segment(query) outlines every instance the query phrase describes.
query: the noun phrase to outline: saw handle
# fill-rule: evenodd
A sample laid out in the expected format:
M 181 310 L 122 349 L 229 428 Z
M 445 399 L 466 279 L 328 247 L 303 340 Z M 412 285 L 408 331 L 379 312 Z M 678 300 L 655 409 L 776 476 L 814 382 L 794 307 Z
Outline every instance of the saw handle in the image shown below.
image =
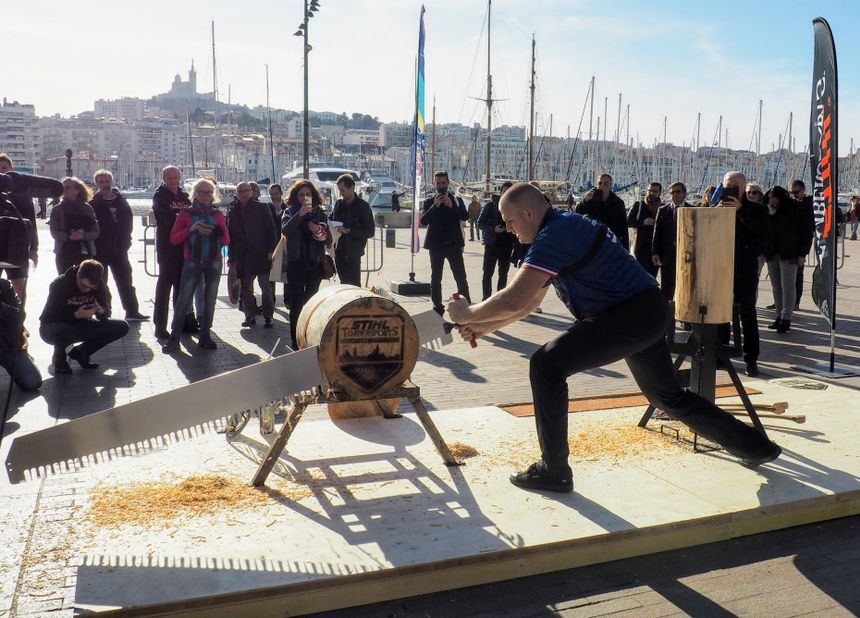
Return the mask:
M 477 347 L 477 343 L 475 339 L 474 334 L 470 339 L 470 345 L 473 349 Z M 452 296 L 454 300 L 459 300 L 463 298 L 463 297 L 459 292 L 455 292 Z M 456 324 L 452 324 L 452 328 L 460 325 Z

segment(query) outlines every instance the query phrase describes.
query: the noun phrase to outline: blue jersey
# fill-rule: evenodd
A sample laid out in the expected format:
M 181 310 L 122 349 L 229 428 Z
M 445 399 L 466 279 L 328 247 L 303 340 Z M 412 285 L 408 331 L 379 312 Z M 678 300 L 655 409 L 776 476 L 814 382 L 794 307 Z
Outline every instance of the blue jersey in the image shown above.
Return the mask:
M 598 222 L 578 214 L 549 209 L 523 261 L 523 267 L 546 273 L 552 277 L 551 281 L 559 297 L 578 320 L 597 315 L 609 308 L 647 289 L 658 286 L 656 280 L 641 267 L 632 255 L 627 252 L 610 230 Z M 598 250 L 588 258 L 600 233 L 606 235 Z M 568 272 L 561 271 L 577 262 L 580 266 Z

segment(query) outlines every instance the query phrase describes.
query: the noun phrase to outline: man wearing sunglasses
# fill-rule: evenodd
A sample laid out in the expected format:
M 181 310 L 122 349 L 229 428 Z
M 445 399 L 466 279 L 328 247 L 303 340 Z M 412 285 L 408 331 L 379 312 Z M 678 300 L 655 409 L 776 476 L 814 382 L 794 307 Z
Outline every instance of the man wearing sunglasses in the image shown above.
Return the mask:
M 798 178 L 791 183 L 791 196 L 800 203 L 802 217 L 806 223 L 805 227 L 811 227 L 814 229 L 815 224 L 814 219 L 814 214 L 813 199 L 811 195 L 806 195 L 805 183 Z M 804 284 L 804 263 L 798 265 L 796 280 L 796 303 L 795 310 L 799 309 L 800 301 L 802 296 Z M 808 254 L 810 246 L 804 255 Z

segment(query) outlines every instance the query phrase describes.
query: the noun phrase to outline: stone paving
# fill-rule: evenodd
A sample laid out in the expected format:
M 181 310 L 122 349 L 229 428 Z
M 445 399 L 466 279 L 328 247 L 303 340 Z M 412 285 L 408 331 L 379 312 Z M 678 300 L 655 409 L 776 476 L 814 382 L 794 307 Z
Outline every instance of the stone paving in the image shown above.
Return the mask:
M 48 371 L 52 349 L 38 338 L 38 317 L 55 271 L 47 225 L 40 221 L 41 265 L 31 275 L 26 326 L 32 334 L 31 352 L 46 381 L 40 393 L 32 397 L 13 391 L 10 417 L 0 453 L 4 461 L 13 437 L 256 362 L 270 353 L 281 338 L 275 354 L 281 354 L 290 334 L 283 304 L 276 307 L 276 328 L 241 329 L 242 316 L 221 293 L 212 330 L 220 348 L 214 352 L 199 350 L 191 337 L 183 341 L 184 353 L 172 357 L 162 354 L 151 323 L 133 324 L 127 337 L 96 354 L 93 360 L 102 364 L 98 370 L 83 372 L 73 363 L 74 375 L 53 377 Z M 76 564 L 69 564 L 61 573 L 40 571 L 39 555 L 58 551 L 64 535 L 75 534 L 68 524 L 70 511 L 80 503 L 76 491 L 81 484 L 73 473 L 12 486 L 5 478 L 0 481 L 0 516 L 5 521 L 6 542 L 0 545 L 0 615 L 70 614 L 74 599 Z M 458 339 L 454 344 L 438 350 L 422 350 L 413 378 L 422 389 L 422 396 L 431 410 L 531 400 L 527 377 L 529 354 L 571 320 L 556 297 L 548 294 L 542 312 L 485 339 L 474 350 Z M 798 375 L 791 365 L 828 361 L 830 338 L 825 323 L 813 305 L 808 290 L 812 270 L 807 268 L 807 287 L 790 334 L 779 336 L 763 327 L 772 321 L 772 313 L 761 308 L 762 353 L 760 364 L 763 379 Z M 839 272 L 837 362 L 857 367 L 860 361 L 860 295 L 857 291 L 860 260 L 848 256 Z M 624 363 L 618 363 L 571 378 L 571 396 L 600 394 L 635 388 Z M 390 280 L 406 279 L 410 270 L 407 230 L 397 230 L 397 247 L 385 249 L 383 271 L 369 275 L 369 284 L 387 287 Z M 467 242 L 465 260 L 473 298 L 480 295 L 481 248 L 478 242 Z M 145 275 L 142 265 L 135 263 L 135 281 L 143 313 L 151 313 L 154 279 Z M 418 280 L 429 281 L 429 260 L 425 251 L 413 259 Z M 769 281 L 760 282 L 760 306 L 770 299 Z M 429 298 L 404 300 L 406 305 L 429 309 Z M 860 377 L 838 380 L 839 385 L 860 389 Z M 455 287 L 447 268 L 442 290 L 448 295 Z M 133 244 L 133 261 L 143 259 L 142 243 Z M 860 253 L 860 243 L 847 242 L 846 251 Z M 4 394 L 9 378 L 4 374 L 0 379 Z M 117 306 L 114 313 L 121 318 L 122 310 Z

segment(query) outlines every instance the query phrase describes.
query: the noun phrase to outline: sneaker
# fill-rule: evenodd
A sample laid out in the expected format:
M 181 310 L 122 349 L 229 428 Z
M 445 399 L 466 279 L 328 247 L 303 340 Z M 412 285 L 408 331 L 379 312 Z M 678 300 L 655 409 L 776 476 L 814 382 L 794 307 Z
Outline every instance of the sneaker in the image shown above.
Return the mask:
M 138 312 L 133 313 L 127 313 L 124 319 L 128 322 L 145 322 L 150 320 L 150 316 L 142 314 Z
M 271 318 L 265 318 L 264 325 L 265 328 L 272 328 L 274 324 L 273 323 L 273 319 Z
M 768 329 L 775 330 L 779 329 L 780 325 L 782 321 L 780 318 L 777 318 L 772 324 L 767 327 Z
M 790 332 L 790 320 L 782 320 L 776 330 L 777 334 L 782 334 Z
M 249 318 L 244 321 L 241 324 L 242 327 L 246 327 L 246 328 L 255 326 L 256 324 L 256 319 L 254 318 Z
M 162 348 L 162 353 L 169 354 L 178 351 L 179 347 L 179 341 L 178 337 L 174 337 L 170 336 L 166 343 Z
M 746 362 L 745 374 L 749 377 L 755 377 L 759 375 L 759 371 L 757 366 L 757 362 L 754 360 L 750 360 Z
M 512 484 L 523 489 L 531 489 L 549 491 L 561 493 L 570 493 L 573 489 L 573 485 L 572 476 L 557 476 L 550 473 L 543 461 L 539 461 L 532 465 L 524 471 L 512 475 L 508 478 Z
M 543 312 L 543 310 L 541 306 L 539 306 L 535 308 L 533 312 L 538 314 L 542 314 Z
M 741 464 L 746 467 L 751 469 L 777 459 L 782 453 L 781 447 L 770 441 L 770 447 L 764 454 L 754 457 L 741 457 Z
M 89 355 L 84 352 L 82 347 L 80 345 L 73 348 L 68 352 L 68 357 L 76 361 L 83 369 L 95 369 L 99 367 L 99 364 L 90 362 Z

